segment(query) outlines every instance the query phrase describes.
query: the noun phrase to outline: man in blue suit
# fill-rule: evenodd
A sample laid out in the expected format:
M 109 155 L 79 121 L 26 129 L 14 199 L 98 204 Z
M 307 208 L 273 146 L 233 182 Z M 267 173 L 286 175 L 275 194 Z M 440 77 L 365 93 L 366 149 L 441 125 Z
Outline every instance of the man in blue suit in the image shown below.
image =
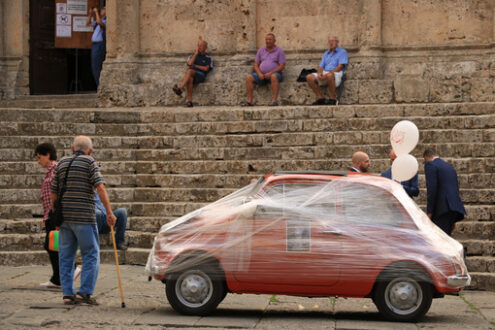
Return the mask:
M 426 149 L 423 155 L 425 162 L 424 166 L 427 192 L 427 215 L 433 222 L 445 232 L 450 235 L 454 227 L 455 222 L 462 220 L 466 212 L 460 197 L 457 174 L 455 169 L 451 165 L 439 158 L 438 154 L 434 150 Z
M 414 177 L 409 180 L 400 182 L 406 192 L 411 198 L 415 197 L 419 195 L 419 191 L 418 174 L 416 173 Z M 390 167 L 382 172 L 380 176 L 392 179 L 392 174 L 391 167 Z M 393 149 L 392 149 L 389 154 L 390 159 L 390 163 L 392 166 L 392 164 L 397 157 Z

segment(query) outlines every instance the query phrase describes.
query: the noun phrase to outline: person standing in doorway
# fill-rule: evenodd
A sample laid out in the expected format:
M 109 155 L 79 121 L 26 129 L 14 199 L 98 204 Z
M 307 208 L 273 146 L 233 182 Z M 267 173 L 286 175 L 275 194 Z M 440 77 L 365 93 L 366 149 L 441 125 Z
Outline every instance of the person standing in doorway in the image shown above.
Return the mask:
M 86 25 L 92 25 L 94 29 L 92 37 L 91 62 L 92 71 L 97 87 L 99 86 L 100 74 L 102 69 L 102 65 L 105 59 L 106 55 L 106 7 L 102 7 L 100 11 L 95 6 L 89 10 Z

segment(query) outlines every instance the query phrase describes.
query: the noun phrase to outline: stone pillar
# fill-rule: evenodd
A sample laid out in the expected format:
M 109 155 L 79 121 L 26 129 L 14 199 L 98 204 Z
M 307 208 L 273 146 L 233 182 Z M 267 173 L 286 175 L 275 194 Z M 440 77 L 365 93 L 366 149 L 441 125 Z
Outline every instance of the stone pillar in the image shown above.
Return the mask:
M 257 32 L 257 0 L 238 0 L 240 11 L 241 28 L 242 32 L 237 34 L 236 52 L 238 53 L 255 52 L 257 48 Z
M 3 6 L 4 8 L 4 0 L 0 0 L 0 57 L 3 57 L 5 53 L 4 52 L 4 21 L 5 23 L 4 11 Z M 1 74 L 1 69 L 0 71 L 0 76 Z
M 22 95 L 29 94 L 29 0 L 2 0 L 0 17 L 2 17 L 0 34 L 1 38 L 0 51 L 2 71 L 3 71 L 2 78 L 4 82 L 0 98 L 14 98 L 18 95 Z
M 359 42 L 360 50 L 367 50 L 380 48 L 382 44 L 381 31 L 382 27 L 381 24 L 381 20 L 382 0 L 361 0 L 361 9 L 360 32 L 360 40 Z
M 108 22 L 107 33 L 107 58 L 116 58 L 135 57 L 139 53 L 140 47 L 139 37 L 140 29 L 139 25 L 140 21 L 140 1 L 130 0 L 108 0 L 106 4 Z

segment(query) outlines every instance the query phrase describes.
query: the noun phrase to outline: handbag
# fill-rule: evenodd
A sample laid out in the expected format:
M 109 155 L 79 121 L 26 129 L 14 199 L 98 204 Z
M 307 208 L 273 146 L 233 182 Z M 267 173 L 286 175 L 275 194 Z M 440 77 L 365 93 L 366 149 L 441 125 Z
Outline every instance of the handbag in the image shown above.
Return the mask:
M 49 232 L 49 238 L 48 247 L 50 251 L 58 252 L 59 250 L 59 230 L 57 229 Z
M 48 220 L 53 227 L 60 227 L 62 224 L 64 220 L 63 216 L 62 199 L 65 192 L 66 192 L 67 186 L 66 186 L 68 174 L 71 166 L 76 156 L 74 156 L 68 166 L 63 183 L 62 183 L 60 191 L 58 198 L 54 202 L 54 204 L 48 215 Z
M 318 72 L 317 71 L 317 70 L 313 68 L 311 69 L 307 69 L 303 68 L 300 73 L 296 81 L 299 82 L 306 82 L 306 76 L 309 74 Z

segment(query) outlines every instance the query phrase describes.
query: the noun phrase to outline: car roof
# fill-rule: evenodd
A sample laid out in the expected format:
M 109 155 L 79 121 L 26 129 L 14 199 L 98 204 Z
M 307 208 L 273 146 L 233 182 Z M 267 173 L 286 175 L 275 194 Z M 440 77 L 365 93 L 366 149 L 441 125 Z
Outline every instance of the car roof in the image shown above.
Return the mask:
M 330 181 L 335 180 L 352 182 L 366 184 L 379 187 L 390 191 L 391 189 L 390 184 L 392 180 L 374 174 L 339 171 L 296 171 L 292 172 L 288 171 L 280 171 L 265 176 L 265 184 L 271 184 L 272 182 L 298 180 L 307 180 Z

